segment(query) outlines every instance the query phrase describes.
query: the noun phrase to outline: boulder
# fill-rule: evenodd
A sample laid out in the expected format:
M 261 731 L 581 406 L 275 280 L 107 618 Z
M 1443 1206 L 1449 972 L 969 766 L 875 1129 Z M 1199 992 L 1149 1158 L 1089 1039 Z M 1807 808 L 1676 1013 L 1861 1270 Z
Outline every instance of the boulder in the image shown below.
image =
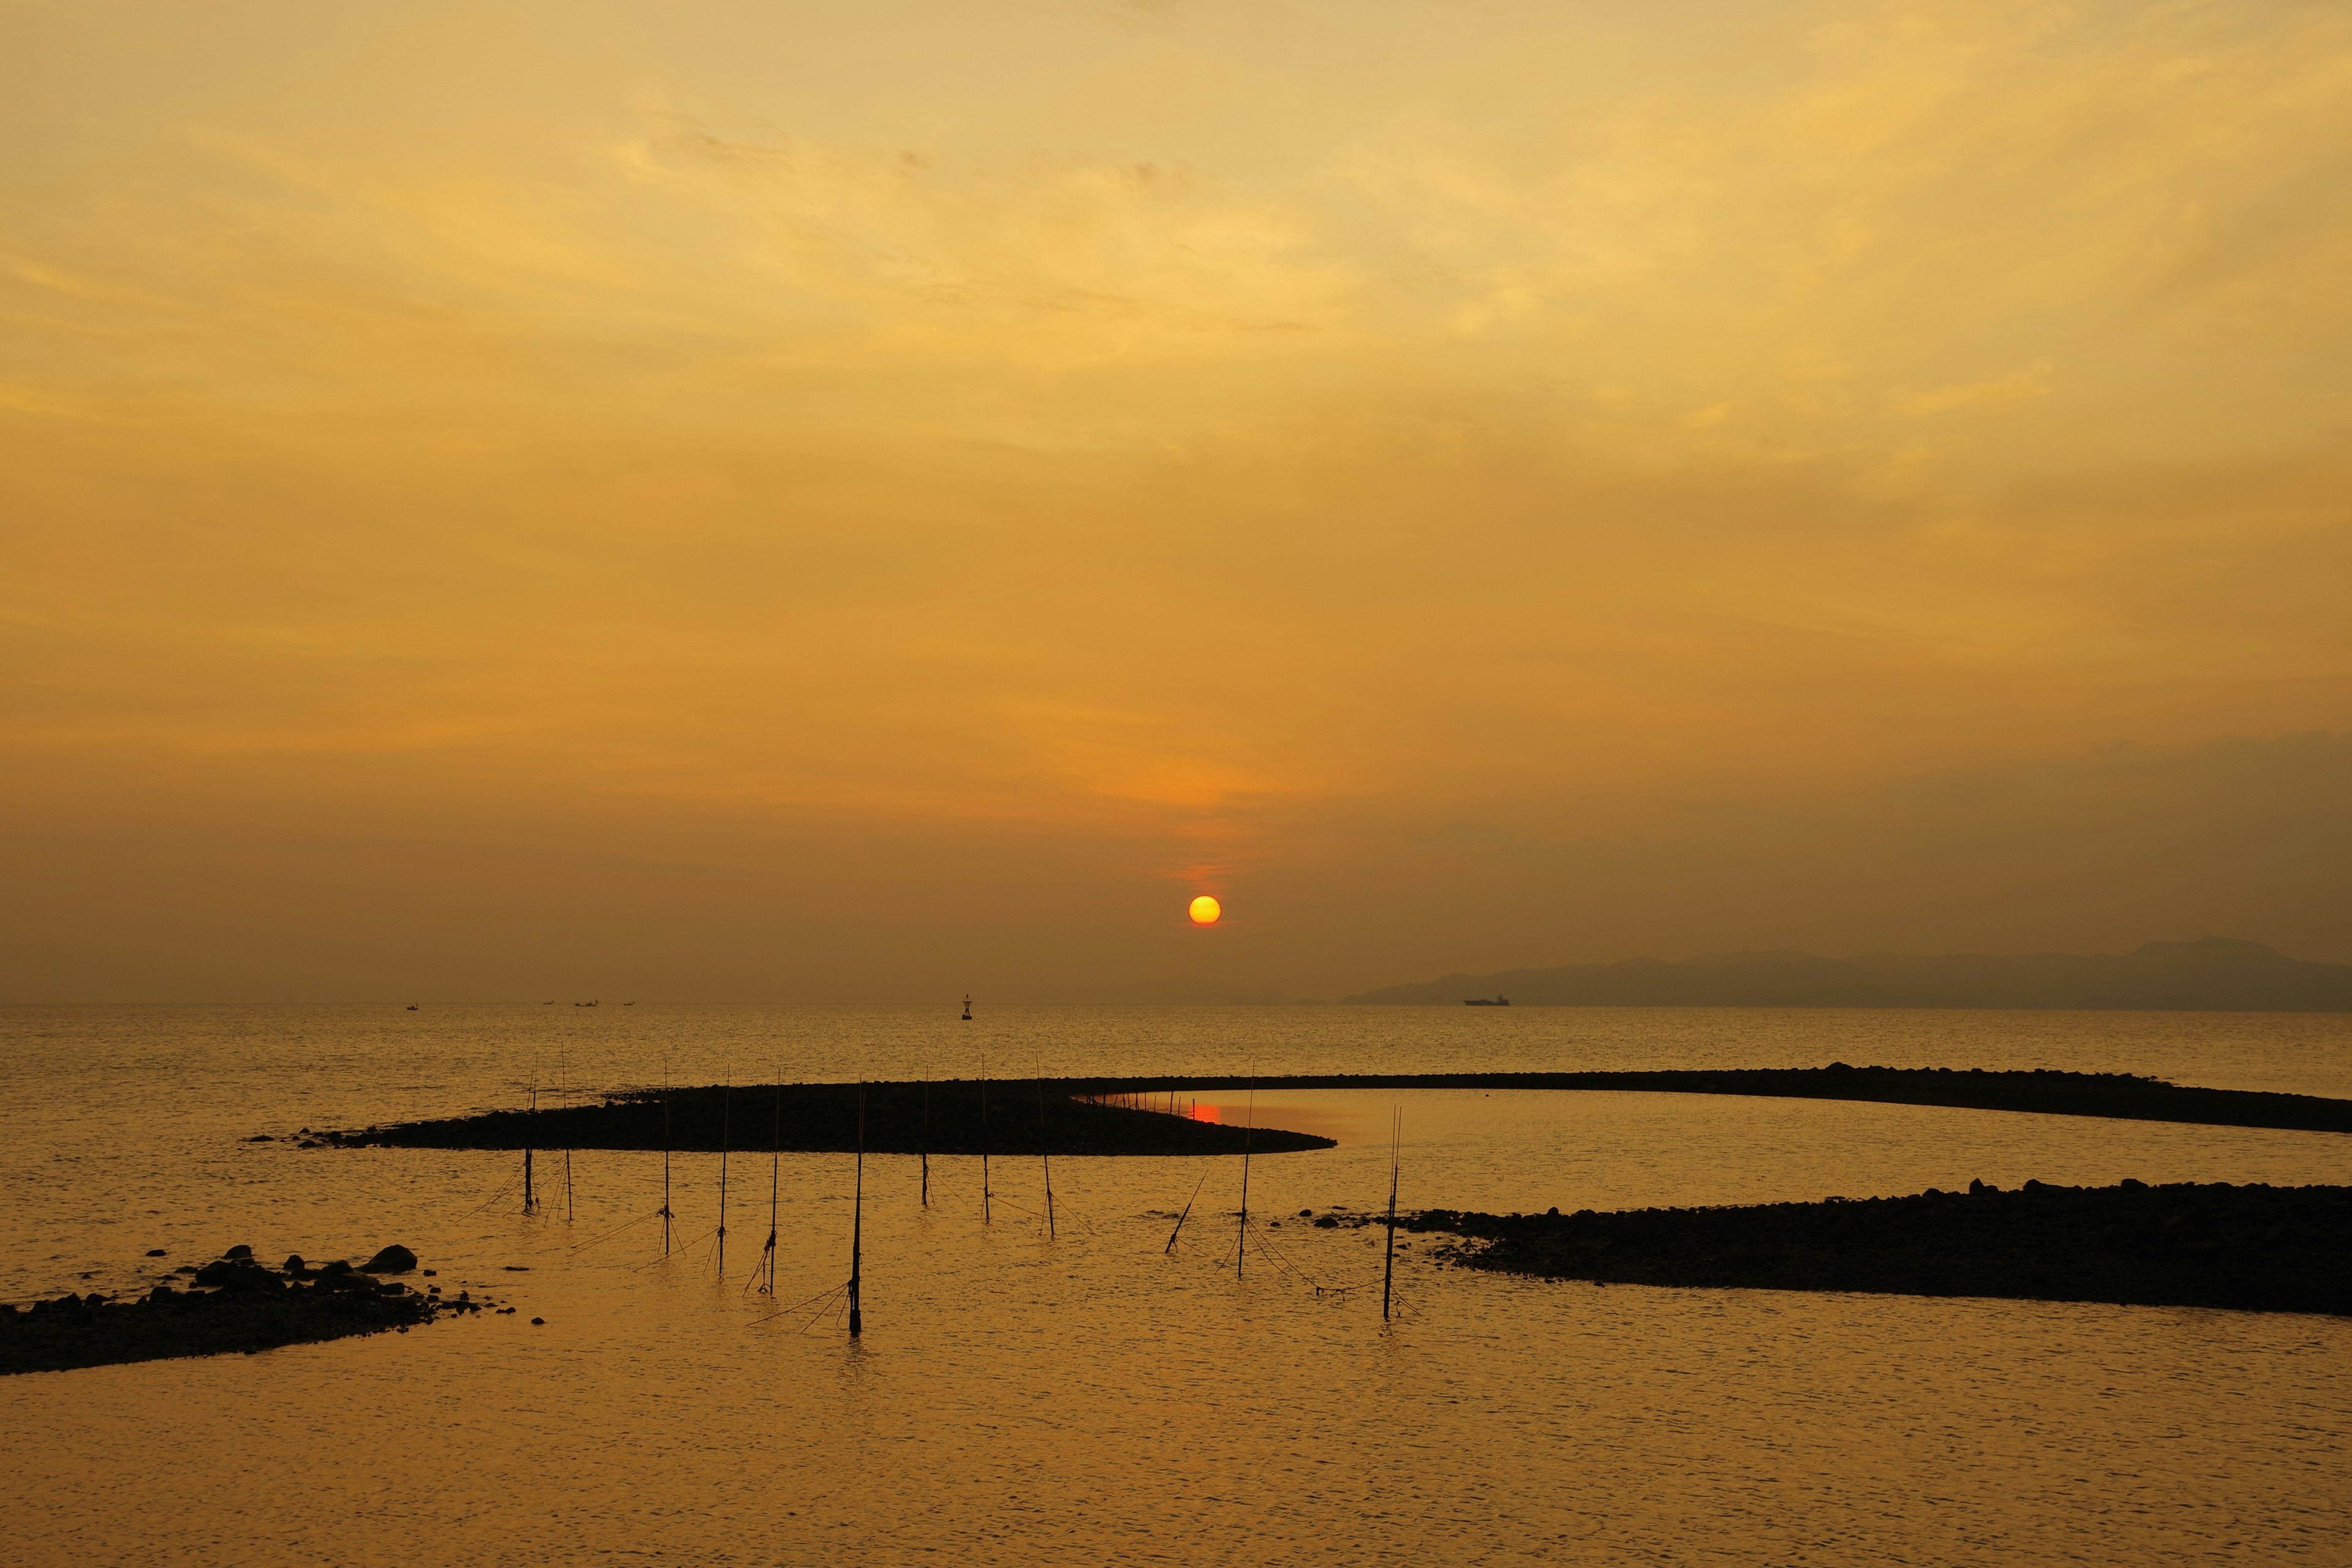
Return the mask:
M 233 1260 L 250 1260 L 253 1257 L 253 1250 L 249 1245 L 239 1244 L 230 1247 L 223 1255 L 224 1258 Z
M 398 1243 L 383 1247 L 361 1268 L 365 1271 L 375 1273 L 402 1273 L 414 1269 L 417 1263 L 416 1254 Z

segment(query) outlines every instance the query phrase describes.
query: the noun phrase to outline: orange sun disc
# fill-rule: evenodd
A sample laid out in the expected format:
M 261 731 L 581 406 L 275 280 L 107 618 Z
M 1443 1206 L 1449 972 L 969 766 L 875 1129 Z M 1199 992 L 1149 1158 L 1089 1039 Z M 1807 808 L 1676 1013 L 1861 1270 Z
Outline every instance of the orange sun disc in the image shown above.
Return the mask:
M 1213 924 L 1220 919 L 1222 911 L 1220 903 L 1215 898 L 1206 895 L 1201 895 L 1192 900 L 1189 907 L 1190 919 L 1196 924 L 1204 925 Z

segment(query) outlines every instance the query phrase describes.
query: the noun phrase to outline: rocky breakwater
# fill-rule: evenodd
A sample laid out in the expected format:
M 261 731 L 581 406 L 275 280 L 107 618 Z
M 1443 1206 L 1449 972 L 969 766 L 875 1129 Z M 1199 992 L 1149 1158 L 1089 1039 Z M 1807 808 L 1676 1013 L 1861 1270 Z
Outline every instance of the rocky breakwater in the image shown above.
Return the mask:
M 489 1304 L 463 1292 L 445 1300 L 437 1285 L 419 1290 L 395 1278 L 416 1270 L 417 1257 L 404 1246 L 388 1246 L 357 1267 L 342 1259 L 314 1267 L 294 1255 L 275 1269 L 257 1261 L 249 1247 L 239 1245 L 211 1263 L 181 1270 L 191 1278 L 180 1288 L 165 1282 L 130 1299 L 69 1294 L 21 1308 L 0 1308 L 0 1374 L 69 1369 L 168 1358 L 262 1351 L 281 1346 L 428 1325 L 441 1316 L 476 1312 Z
M 1446 1260 L 1467 1268 L 1599 1283 L 1897 1293 L 2352 1314 L 2352 1187 L 2207 1184 L 2073 1188 L 2032 1182 L 2009 1192 L 1978 1180 L 1968 1190 L 1798 1204 L 1528 1215 L 1427 1210 L 1401 1220 L 1401 1228 L 1455 1234 L 1465 1241 L 1441 1251 Z M 1324 1215 L 1316 1225 L 1364 1225 L 1365 1217 Z

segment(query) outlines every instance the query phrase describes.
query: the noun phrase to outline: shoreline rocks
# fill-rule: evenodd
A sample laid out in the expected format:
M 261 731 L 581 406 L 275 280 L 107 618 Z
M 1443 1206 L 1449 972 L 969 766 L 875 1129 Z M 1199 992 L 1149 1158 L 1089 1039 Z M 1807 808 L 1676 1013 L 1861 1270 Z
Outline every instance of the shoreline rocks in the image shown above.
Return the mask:
M 1400 1217 L 1399 1229 L 1463 1237 L 1440 1255 L 1458 1266 L 1555 1279 L 1645 1285 L 1961 1296 L 2352 1315 L 2352 1187 L 2201 1184 L 2076 1188 L 2031 1182 L 2014 1192 L 1974 1181 L 1966 1192 L 1932 1189 L 1911 1196 L 1727 1207 L 1507 1215 L 1433 1209 Z M 1324 1215 L 1313 1223 L 1324 1226 L 1379 1224 L 1377 1216 Z
M 451 1300 L 373 1276 L 378 1272 L 404 1272 L 415 1267 L 415 1254 L 404 1247 L 386 1247 L 360 1268 L 342 1259 L 311 1269 L 297 1254 L 278 1270 L 256 1261 L 250 1247 L 240 1245 L 194 1271 L 189 1289 L 161 1282 L 143 1295 L 127 1300 L 69 1293 L 21 1309 L 0 1307 L 0 1375 L 263 1350 L 430 1324 L 440 1316 L 476 1313 L 487 1304 L 463 1292 Z

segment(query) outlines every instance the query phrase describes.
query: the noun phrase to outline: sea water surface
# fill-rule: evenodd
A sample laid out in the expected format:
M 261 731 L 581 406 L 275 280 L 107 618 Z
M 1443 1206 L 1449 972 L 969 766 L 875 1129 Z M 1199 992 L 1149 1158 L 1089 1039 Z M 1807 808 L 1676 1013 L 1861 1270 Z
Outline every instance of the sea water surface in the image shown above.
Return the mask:
M 392 1240 L 414 1246 L 446 1289 L 488 1291 L 520 1310 L 329 1345 L 0 1379 L 0 1555 L 14 1563 L 2344 1563 L 2352 1490 L 2352 1323 L 2315 1317 L 2067 1304 L 1550 1284 L 1438 1268 L 1417 1237 L 1401 1254 L 1395 1321 L 1381 1322 L 1376 1232 L 1316 1230 L 1298 1214 L 1385 1202 L 1390 1112 L 1403 1110 L 1402 1204 L 1507 1209 L 1754 1202 L 2025 1181 L 2352 1181 L 2352 1139 L 1913 1107 L 1670 1095 L 1247 1090 L 1250 1073 L 1853 1065 L 2124 1069 L 2214 1086 L 2352 1096 L 2352 1019 L 2336 1016 L 1683 1009 L 987 1008 L 630 1007 L 626 1006 L 0 1008 L 0 1298 L 131 1289 L 243 1241 L 266 1257 L 360 1258 Z M 285 1135 L 654 1083 L 978 1076 L 1016 1093 L 1036 1074 L 1232 1073 L 1215 1113 L 1339 1136 L 1340 1148 L 1251 1161 L 1251 1241 L 1237 1259 L 1238 1160 L 1057 1159 L 1050 1231 L 1039 1161 L 993 1160 L 986 1219 L 976 1160 L 916 1159 L 866 1162 L 866 1336 L 850 1342 L 827 1297 L 847 1275 L 853 1161 L 763 1152 L 759 1094 L 742 1094 L 745 1150 L 726 1160 L 727 1249 L 719 1256 L 719 1157 L 671 1161 L 675 1236 L 663 1256 L 658 1154 L 541 1152 L 537 1214 L 523 1215 L 514 1154 L 297 1148 Z M 772 1207 L 779 1245 L 774 1294 L 755 1285 Z

